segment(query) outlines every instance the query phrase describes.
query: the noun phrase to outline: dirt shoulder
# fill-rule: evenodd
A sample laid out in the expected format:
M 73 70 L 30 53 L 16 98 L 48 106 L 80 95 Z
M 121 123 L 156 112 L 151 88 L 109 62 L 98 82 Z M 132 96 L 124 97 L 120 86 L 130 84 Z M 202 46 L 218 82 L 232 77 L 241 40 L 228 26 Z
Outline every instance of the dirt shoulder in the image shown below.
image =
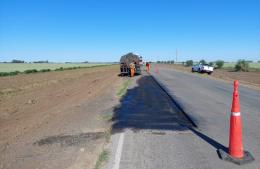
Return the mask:
M 45 168 L 46 169 L 53 168 L 57 169 L 72 168 L 92 168 L 94 165 L 106 141 L 107 132 L 111 125 L 108 120 L 112 115 L 113 106 L 118 105 L 119 99 L 116 95 L 124 80 L 117 76 L 119 68 L 117 65 L 73 70 L 25 75 L 21 75 L 10 77 L 0 77 L 0 84 L 0 168 L 11 169 Z
M 236 72 L 224 69 L 216 69 L 211 75 L 205 74 L 193 73 L 195 75 L 202 76 L 207 78 L 211 78 L 219 80 L 223 80 L 227 82 L 232 82 L 235 80 L 239 80 L 240 84 L 241 84 L 250 88 L 260 90 L 260 72 Z M 191 71 L 191 67 L 187 67 L 180 65 L 163 65 L 162 63 L 161 67 L 162 66 L 170 67 L 178 71 L 189 73 L 192 73 Z

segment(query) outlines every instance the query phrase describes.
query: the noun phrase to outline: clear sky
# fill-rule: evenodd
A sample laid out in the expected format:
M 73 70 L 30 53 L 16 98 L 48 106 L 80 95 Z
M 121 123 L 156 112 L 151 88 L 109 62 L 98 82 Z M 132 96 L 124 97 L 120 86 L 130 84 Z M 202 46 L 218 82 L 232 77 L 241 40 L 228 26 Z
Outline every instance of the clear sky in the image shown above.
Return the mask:
M 26 61 L 45 60 L 61 62 L 66 61 L 118 61 L 120 56 L 128 52 L 133 52 L 141 55 L 147 60 L 171 60 L 175 59 L 176 49 L 178 49 L 178 60 L 184 61 L 188 59 L 198 60 L 203 59 L 210 61 L 221 59 L 228 61 L 235 61 L 239 59 L 260 60 L 260 0 L 164 0 L 48 0 L 0 0 L 0 61 L 9 61 L 13 59 L 21 59 Z

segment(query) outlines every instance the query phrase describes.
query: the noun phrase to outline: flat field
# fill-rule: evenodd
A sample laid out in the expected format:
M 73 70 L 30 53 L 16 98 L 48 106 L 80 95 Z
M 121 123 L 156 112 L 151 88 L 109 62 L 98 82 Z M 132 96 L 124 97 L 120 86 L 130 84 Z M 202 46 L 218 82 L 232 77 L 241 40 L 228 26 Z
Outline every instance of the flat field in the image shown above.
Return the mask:
M 227 68 L 234 68 L 236 64 L 235 62 L 230 63 L 232 62 L 228 63 L 224 63 L 224 66 L 222 67 Z M 249 63 L 250 68 L 253 68 L 260 69 L 260 63 Z
M 123 83 L 123 78 L 118 76 L 119 65 L 95 67 L 87 69 L 78 69 L 32 74 L 22 74 L 18 76 L 0 77 L 0 169 L 25 169 L 38 168 L 53 169 L 62 168 L 73 169 L 80 168 L 93 169 L 100 153 L 102 152 L 104 144 L 106 144 L 111 126 L 110 117 L 112 118 L 113 107 L 117 105 L 119 101 L 116 94 Z
M 252 88 L 260 90 L 260 73 L 259 71 L 241 72 L 236 72 L 232 70 L 228 69 L 215 69 L 212 75 L 196 73 L 193 73 L 194 75 L 202 76 L 204 77 L 221 79 L 223 80 L 232 82 L 234 80 L 239 80 L 240 83 Z M 191 67 L 186 67 L 181 65 L 177 65 L 171 64 L 172 65 L 162 64 L 162 66 L 168 67 L 172 67 L 173 69 L 178 70 L 182 72 L 192 73 L 191 70 Z M 254 65 L 257 66 L 257 63 Z
M 34 69 L 38 70 L 45 69 L 49 69 L 53 70 L 61 67 L 65 68 L 74 67 L 90 67 L 100 65 L 106 65 L 104 64 L 100 64 L 82 63 L 47 63 L 0 63 L 0 72 L 9 72 L 18 71 L 22 72 L 29 69 Z

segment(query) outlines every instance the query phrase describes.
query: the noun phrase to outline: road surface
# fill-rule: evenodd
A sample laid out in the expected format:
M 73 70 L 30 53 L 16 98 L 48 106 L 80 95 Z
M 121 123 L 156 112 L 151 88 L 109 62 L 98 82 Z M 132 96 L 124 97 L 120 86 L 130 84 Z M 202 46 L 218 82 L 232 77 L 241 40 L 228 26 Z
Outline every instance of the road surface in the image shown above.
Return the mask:
M 228 144 L 228 135 L 230 107 L 232 92 L 232 85 L 184 73 L 177 72 L 170 69 L 159 67 L 159 73 L 151 72 L 152 76 L 145 74 L 141 76 L 135 77 L 134 81 L 121 101 L 121 105 L 113 110 L 116 114 L 114 118 L 113 135 L 109 146 L 110 156 L 108 163 L 103 167 L 106 169 L 132 169 L 136 168 L 141 169 L 170 169 L 174 168 L 183 169 L 219 169 L 240 168 L 259 169 L 260 164 L 259 160 L 260 154 L 259 150 L 260 146 L 258 127 L 260 127 L 259 105 L 260 92 L 242 87 L 240 87 L 241 109 L 244 125 L 244 147 L 252 153 L 256 159 L 254 162 L 243 166 L 238 166 L 229 162 L 223 161 L 219 158 L 216 150 L 220 148 L 225 149 Z M 191 124 L 174 104 L 170 97 L 158 86 L 153 77 L 166 89 L 168 93 L 191 118 L 199 128 L 193 128 Z

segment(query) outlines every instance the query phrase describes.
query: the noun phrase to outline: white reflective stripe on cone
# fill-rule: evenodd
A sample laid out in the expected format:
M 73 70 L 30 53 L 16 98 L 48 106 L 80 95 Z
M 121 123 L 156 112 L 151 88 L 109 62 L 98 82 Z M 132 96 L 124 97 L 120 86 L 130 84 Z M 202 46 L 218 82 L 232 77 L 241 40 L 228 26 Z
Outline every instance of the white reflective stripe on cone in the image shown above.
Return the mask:
M 232 116 L 240 116 L 240 112 L 232 112 Z

